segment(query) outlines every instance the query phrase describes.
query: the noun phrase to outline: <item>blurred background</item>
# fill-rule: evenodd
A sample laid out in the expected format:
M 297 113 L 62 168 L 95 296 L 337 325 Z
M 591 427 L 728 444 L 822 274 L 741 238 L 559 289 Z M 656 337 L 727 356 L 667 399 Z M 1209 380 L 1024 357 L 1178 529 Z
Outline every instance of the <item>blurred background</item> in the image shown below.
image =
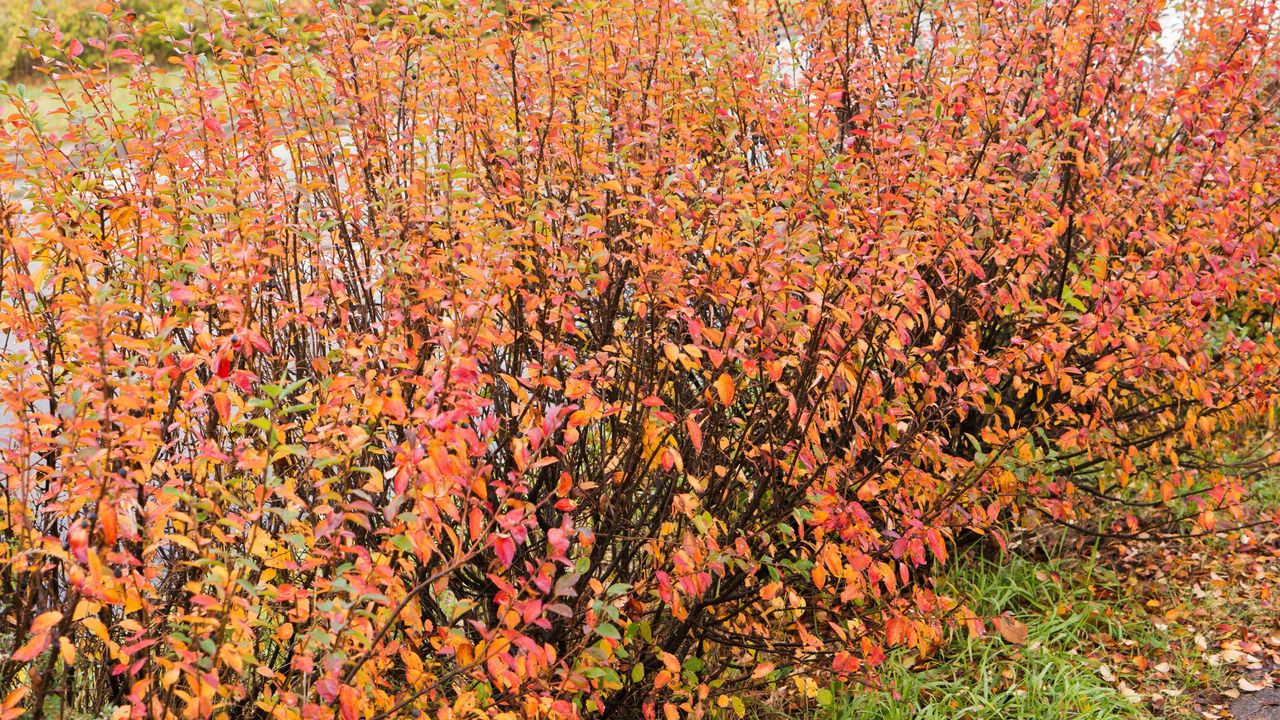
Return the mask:
M 48 50 L 49 34 L 31 31 L 49 22 L 68 35 L 76 37 L 100 36 L 103 26 L 98 16 L 102 0 L 53 0 L 49 2 L 34 0 L 0 0 L 0 80 L 29 80 L 36 74 L 34 68 L 39 65 L 39 55 L 22 50 L 25 45 L 33 44 L 37 52 Z M 157 56 L 167 51 L 172 30 L 190 21 L 183 9 L 190 6 L 182 0 L 121 0 L 107 6 L 128 10 L 132 15 L 139 42 L 150 55 Z M 86 57 L 95 52 L 94 48 L 86 46 Z

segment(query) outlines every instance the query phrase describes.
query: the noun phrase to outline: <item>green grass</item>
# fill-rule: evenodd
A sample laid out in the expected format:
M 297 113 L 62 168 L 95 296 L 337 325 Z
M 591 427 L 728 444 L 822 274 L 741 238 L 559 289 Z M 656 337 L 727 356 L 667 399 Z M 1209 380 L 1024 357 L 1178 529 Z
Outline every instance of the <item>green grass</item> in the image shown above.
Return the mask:
M 1071 546 L 1043 547 L 1027 555 L 1010 554 L 995 559 L 972 556 L 958 558 L 942 580 L 941 592 L 965 600 L 980 618 L 1008 614 L 1027 624 L 1027 644 L 1008 644 L 992 629 L 987 637 L 973 638 L 964 630 L 951 631 L 944 646 L 923 661 L 910 653 L 893 653 L 881 670 L 879 687 L 834 687 L 803 712 L 784 714 L 759 708 L 759 720 L 933 720 L 1200 718 L 1196 704 L 1219 699 L 1222 690 L 1233 687 L 1240 671 L 1205 660 L 1217 646 L 1196 647 L 1205 640 L 1196 631 L 1228 620 L 1241 627 L 1267 628 L 1276 620 L 1248 587 L 1221 593 L 1193 592 L 1188 574 L 1228 573 L 1230 567 L 1245 562 L 1227 537 L 1210 536 L 1169 550 L 1164 561 L 1147 559 L 1142 579 L 1112 555 L 1101 565 L 1096 551 Z M 1280 505 L 1280 481 L 1269 473 L 1253 483 L 1249 506 L 1263 514 Z M 1168 582 L 1151 579 L 1156 565 L 1168 572 Z M 1177 621 L 1167 621 L 1163 613 L 1175 609 Z M 1146 668 L 1157 665 L 1165 666 L 1158 676 Z M 1148 666 L 1135 666 L 1134 658 L 1146 658 Z
M 1101 632 L 1121 642 L 1138 632 L 1113 618 L 1098 589 L 1116 582 L 1091 564 L 1081 567 L 1065 561 L 1037 562 L 1014 556 L 1002 564 L 980 558 L 956 567 L 947 580 L 954 594 L 975 599 L 972 609 L 984 618 L 1008 612 L 1028 626 L 1028 641 L 1024 647 L 1005 642 L 995 634 L 974 638 L 965 631 L 953 632 L 949 643 L 918 670 L 906 667 L 901 656 L 889 665 L 883 690 L 839 694 L 830 707 L 815 710 L 813 717 L 849 720 L 867 718 L 900 719 L 925 718 L 1140 718 L 1139 708 L 1122 693 L 1116 681 L 1103 678 L 1100 664 L 1086 656 L 1098 644 L 1092 639 Z
M 970 557 L 960 559 L 944 579 L 944 593 L 971 599 L 970 608 L 985 619 L 1006 613 L 1028 625 L 1026 645 L 1008 643 L 987 623 L 989 635 L 974 638 L 964 629 L 951 631 L 945 645 L 923 660 L 910 653 L 894 653 L 883 666 L 878 687 L 835 686 L 805 711 L 782 713 L 760 706 L 751 712 L 760 720 L 992 720 L 1062 718 L 1103 720 L 1153 717 L 1150 707 L 1131 689 L 1141 681 L 1118 668 L 1105 667 L 1107 655 L 1123 648 L 1159 654 L 1170 650 L 1168 639 L 1138 606 L 1117 613 L 1117 602 L 1126 597 L 1124 581 L 1089 558 L 1037 560 L 1011 554 L 998 560 Z M 1177 709 L 1171 704 L 1162 715 Z

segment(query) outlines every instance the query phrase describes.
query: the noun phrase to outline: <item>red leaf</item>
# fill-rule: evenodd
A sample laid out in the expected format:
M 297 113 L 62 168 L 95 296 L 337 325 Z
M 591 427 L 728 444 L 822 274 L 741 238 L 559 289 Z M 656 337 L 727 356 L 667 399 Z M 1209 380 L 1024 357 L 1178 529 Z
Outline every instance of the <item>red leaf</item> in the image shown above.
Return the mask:
M 702 449 L 702 432 L 699 422 L 691 415 L 686 418 L 685 424 L 691 444 L 695 452 L 701 453 Z
M 195 296 L 190 287 L 185 285 L 175 283 L 171 288 L 168 294 L 170 301 L 175 303 L 182 302 L 190 302 L 194 300 Z
M 262 353 L 269 353 L 271 349 L 269 342 L 262 336 L 258 333 L 250 329 L 244 331 L 245 340 L 252 349 Z

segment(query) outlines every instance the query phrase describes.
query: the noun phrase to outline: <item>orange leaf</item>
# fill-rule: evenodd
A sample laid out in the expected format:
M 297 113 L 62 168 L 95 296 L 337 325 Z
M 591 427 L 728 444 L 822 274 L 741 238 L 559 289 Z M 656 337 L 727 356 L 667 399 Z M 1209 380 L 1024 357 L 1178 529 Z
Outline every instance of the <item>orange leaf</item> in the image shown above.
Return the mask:
M 722 404 L 727 406 L 731 404 L 733 400 L 735 392 L 734 380 L 726 373 L 722 373 L 717 379 L 714 384 L 719 399 Z
M 214 404 L 220 419 L 224 422 L 230 419 L 230 403 L 229 398 L 225 392 L 218 392 L 213 395 Z
M 46 632 L 36 635 L 12 654 L 11 660 L 15 662 L 30 662 L 40 655 L 43 651 L 49 647 L 51 643 L 51 636 Z
M 690 441 L 695 452 L 702 452 L 703 438 L 700 424 L 696 418 L 691 415 L 686 417 L 685 424 Z
M 814 566 L 811 574 L 815 587 L 820 590 L 824 588 L 827 574 L 825 568 L 820 564 Z
M 34 635 L 44 633 L 58 623 L 63 617 L 63 613 L 56 611 L 49 611 L 37 616 L 32 625 L 30 631 Z
M 102 533 L 104 542 L 109 546 L 114 546 L 118 535 L 118 519 L 114 508 L 108 503 L 103 503 L 99 505 L 99 512 L 100 526 Z
M 111 640 L 109 632 L 104 623 L 96 617 L 90 616 L 84 618 L 81 622 L 83 626 L 91 632 L 105 644 L 111 645 Z
M 356 689 L 350 686 L 344 685 L 339 692 L 339 699 L 340 713 L 343 720 L 357 720 L 360 716 L 358 708 L 358 697 Z

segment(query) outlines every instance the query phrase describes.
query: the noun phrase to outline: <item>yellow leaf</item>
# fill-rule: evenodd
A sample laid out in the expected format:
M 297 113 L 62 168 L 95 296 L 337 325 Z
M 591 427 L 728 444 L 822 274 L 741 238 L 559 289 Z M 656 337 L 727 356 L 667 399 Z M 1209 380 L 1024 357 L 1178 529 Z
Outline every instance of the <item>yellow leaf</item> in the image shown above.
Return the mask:
M 218 653 L 220 658 L 224 664 L 238 674 L 242 674 L 244 670 L 243 660 L 235 647 L 230 644 L 224 644 Z
M 101 607 L 99 603 L 83 599 L 77 603 L 73 616 L 73 620 L 79 621 L 86 617 L 91 616 L 98 612 Z
M 96 617 L 87 617 L 82 620 L 82 625 L 92 633 L 105 644 L 111 646 L 111 639 L 108 631 L 104 623 Z
M 249 554 L 261 558 L 266 558 L 271 556 L 271 539 L 266 533 L 256 532 L 253 535 L 253 543 L 249 550 Z
M 62 659 L 65 665 L 70 666 L 74 664 L 76 657 L 76 649 L 74 645 L 66 636 L 59 638 L 59 651 Z

